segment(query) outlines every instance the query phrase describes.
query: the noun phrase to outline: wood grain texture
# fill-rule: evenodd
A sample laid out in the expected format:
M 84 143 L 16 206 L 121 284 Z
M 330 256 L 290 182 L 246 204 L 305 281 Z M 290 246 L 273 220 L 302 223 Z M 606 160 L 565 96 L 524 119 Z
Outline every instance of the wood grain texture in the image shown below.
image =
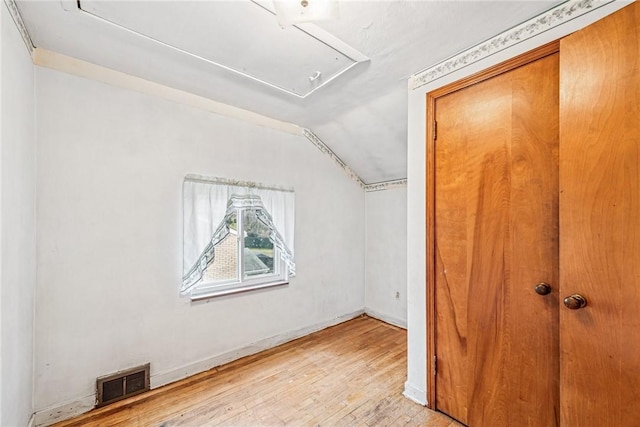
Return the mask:
M 427 234 L 426 249 L 427 256 L 426 265 L 427 293 L 426 291 L 427 323 L 426 327 L 427 335 L 427 387 L 428 407 L 435 410 L 436 382 L 436 376 L 433 367 L 433 359 L 436 354 L 435 348 L 436 334 L 435 283 L 437 258 L 435 248 L 435 126 L 435 110 L 436 100 L 504 73 L 556 53 L 559 51 L 559 41 L 555 41 L 501 63 L 461 80 L 457 81 L 428 93 L 426 97 L 426 121 L 427 125 L 426 156 L 426 225 Z
M 436 99 L 437 139 L 435 143 L 435 350 L 438 360 L 436 380 L 436 408 L 471 426 L 549 426 L 558 424 L 558 314 L 558 55 L 546 52 L 543 58 Z M 555 288 L 549 296 L 538 296 L 533 289 L 540 280 L 551 283 Z
M 454 427 L 460 425 L 442 414 L 436 413 L 410 401 L 402 396 L 403 384 L 406 377 L 406 331 L 364 316 L 246 358 L 245 358 L 156 390 L 94 411 L 55 426 L 198 426 L 405 426 Z
M 561 130 L 560 159 L 561 297 L 576 293 L 586 296 L 588 306 L 575 312 L 560 306 L 562 426 L 640 426 L 640 91 L 640 6 L 637 2 L 561 41 Z
M 485 81 L 491 78 L 512 70 L 521 66 L 535 61 L 558 52 L 560 44 L 560 40 L 555 40 L 537 48 L 500 63 L 481 71 L 437 89 L 429 93 L 427 97 L 434 100 L 457 91 L 471 86 L 477 83 Z M 431 122 L 427 121 L 427 128 L 430 129 Z M 432 105 L 427 102 L 428 108 Z

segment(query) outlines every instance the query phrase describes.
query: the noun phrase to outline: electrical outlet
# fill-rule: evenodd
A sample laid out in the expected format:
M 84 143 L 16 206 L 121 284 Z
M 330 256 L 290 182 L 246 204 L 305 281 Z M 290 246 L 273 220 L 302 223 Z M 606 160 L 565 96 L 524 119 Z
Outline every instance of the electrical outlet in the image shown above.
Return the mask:
M 396 291 L 395 298 L 398 299 L 400 298 L 400 294 L 399 291 Z

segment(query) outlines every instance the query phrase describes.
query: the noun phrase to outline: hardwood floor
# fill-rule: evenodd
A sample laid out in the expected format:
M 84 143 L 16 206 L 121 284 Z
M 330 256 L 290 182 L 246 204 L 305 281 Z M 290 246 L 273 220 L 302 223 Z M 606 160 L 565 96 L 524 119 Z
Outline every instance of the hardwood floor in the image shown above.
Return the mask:
M 252 356 L 247 357 L 138 396 L 95 410 L 76 418 L 56 424 L 56 426 L 149 426 L 158 427 L 191 426 L 403 426 L 455 427 L 460 425 L 444 415 L 429 410 L 403 397 L 402 392 L 406 374 L 406 331 L 371 318 L 363 316 Z

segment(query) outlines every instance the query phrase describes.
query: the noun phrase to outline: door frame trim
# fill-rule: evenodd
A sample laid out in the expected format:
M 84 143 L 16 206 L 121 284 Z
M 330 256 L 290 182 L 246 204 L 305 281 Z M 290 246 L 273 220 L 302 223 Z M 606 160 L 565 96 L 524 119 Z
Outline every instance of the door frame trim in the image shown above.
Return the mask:
M 435 109 L 436 99 L 502 74 L 548 56 L 559 52 L 561 41 L 557 40 L 462 79 L 427 93 L 426 98 L 426 204 L 426 227 L 427 231 L 426 252 L 427 256 L 426 263 L 427 268 L 426 277 L 427 337 L 426 361 L 427 365 L 427 407 L 433 410 L 437 410 L 435 372 L 433 363 L 436 352 L 435 338 L 436 334 L 435 293 L 435 141 L 434 137 Z

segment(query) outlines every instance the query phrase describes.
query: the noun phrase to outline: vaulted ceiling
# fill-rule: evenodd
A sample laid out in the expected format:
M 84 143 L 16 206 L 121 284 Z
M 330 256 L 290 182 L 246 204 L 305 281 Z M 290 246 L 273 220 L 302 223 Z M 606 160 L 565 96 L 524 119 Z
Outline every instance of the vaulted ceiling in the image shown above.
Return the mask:
M 67 55 L 310 129 L 368 184 L 405 178 L 407 161 L 407 80 L 409 76 L 535 16 L 562 2 L 557 0 L 513 1 L 340 1 L 338 19 L 293 27 L 280 27 L 267 2 L 244 0 L 222 1 L 100 1 L 90 0 L 18 1 L 18 8 L 35 46 Z

